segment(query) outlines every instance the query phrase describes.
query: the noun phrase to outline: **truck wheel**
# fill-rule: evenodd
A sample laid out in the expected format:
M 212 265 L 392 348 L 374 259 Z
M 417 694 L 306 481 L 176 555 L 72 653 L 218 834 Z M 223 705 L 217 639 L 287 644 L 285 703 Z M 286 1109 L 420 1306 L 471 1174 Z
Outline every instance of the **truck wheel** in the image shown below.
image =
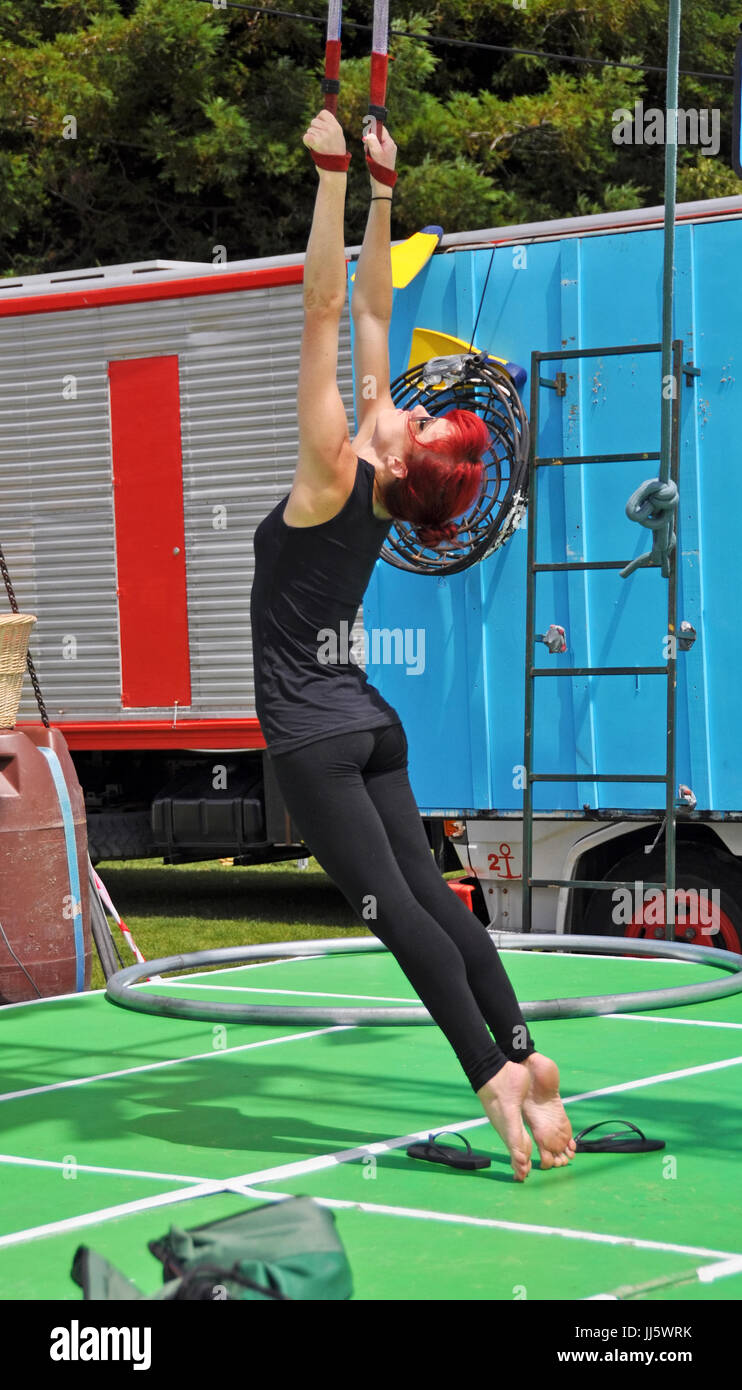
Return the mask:
M 675 939 L 680 942 L 710 946 L 742 954 L 742 871 L 731 858 L 713 848 L 682 844 L 677 847 L 676 862 Z M 650 939 L 667 939 L 663 891 L 644 889 L 637 902 L 636 894 L 618 922 L 612 917 L 620 905 L 609 890 L 596 890 L 589 899 L 582 924 L 576 924 L 575 930 L 590 935 L 610 935 Z M 664 877 L 664 851 L 647 855 L 636 851 L 615 864 L 602 876 L 607 880 L 635 882 L 661 882 Z
M 153 838 L 149 811 L 88 813 L 87 820 L 89 855 L 94 866 L 103 860 L 121 860 L 151 857 L 157 853 Z

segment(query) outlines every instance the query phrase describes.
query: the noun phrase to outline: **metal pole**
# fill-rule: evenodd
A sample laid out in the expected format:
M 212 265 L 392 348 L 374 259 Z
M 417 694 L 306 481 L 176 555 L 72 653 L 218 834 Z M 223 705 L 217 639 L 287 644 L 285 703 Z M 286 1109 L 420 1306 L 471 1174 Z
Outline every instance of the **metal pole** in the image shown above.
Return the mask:
M 534 680 L 533 676 L 535 631 L 536 577 L 533 567 L 536 561 L 536 519 L 538 480 L 535 459 L 538 453 L 539 419 L 539 399 L 541 355 L 533 350 L 531 358 L 530 436 L 527 529 L 525 693 L 524 712 L 524 771 L 522 829 L 522 909 L 521 932 L 530 933 L 532 929 L 532 890 L 529 882 L 533 874 L 533 792 L 531 780 L 533 760 Z
M 673 394 L 680 388 L 678 382 L 672 382 L 672 393 L 667 389 L 672 379 L 672 356 L 676 190 L 677 156 L 677 125 L 681 0 L 670 0 L 667 65 L 665 136 L 664 253 L 663 288 L 662 342 L 661 456 L 660 479 L 666 484 L 670 477 Z
M 673 434 L 678 435 L 680 426 L 678 403 L 682 356 L 676 352 L 673 361 L 673 323 L 677 150 L 677 125 L 681 0 L 670 0 L 668 37 L 665 132 L 665 193 L 662 346 L 661 449 L 660 480 L 666 484 L 670 478 L 673 448 Z M 676 824 L 675 803 L 675 756 L 676 666 L 674 651 L 670 651 L 668 663 L 667 737 L 667 784 L 665 830 L 665 929 L 668 940 L 675 941 Z M 675 640 L 678 544 L 669 557 L 669 626 L 671 641 Z

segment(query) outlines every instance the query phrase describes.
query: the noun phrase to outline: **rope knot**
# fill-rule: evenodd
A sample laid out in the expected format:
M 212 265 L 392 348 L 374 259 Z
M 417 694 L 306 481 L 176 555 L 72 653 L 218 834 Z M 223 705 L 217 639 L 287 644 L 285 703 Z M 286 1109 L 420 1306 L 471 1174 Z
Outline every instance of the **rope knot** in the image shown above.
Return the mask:
M 659 479 L 646 480 L 630 497 L 625 510 L 629 519 L 653 530 L 653 543 L 651 552 L 636 558 L 620 571 L 621 577 L 627 577 L 639 566 L 660 565 L 663 577 L 669 578 L 669 559 L 676 542 L 674 519 L 679 499 L 678 489 L 674 481 L 663 482 Z

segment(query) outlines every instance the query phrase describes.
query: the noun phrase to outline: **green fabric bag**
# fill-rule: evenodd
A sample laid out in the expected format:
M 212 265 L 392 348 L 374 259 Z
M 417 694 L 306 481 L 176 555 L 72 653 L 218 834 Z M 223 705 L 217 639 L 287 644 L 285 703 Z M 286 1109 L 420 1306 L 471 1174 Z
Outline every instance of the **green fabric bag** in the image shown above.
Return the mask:
M 85 1300 L 203 1301 L 222 1300 L 341 1300 L 353 1297 L 352 1272 L 331 1212 L 306 1196 L 263 1205 L 186 1231 L 172 1225 L 167 1236 L 149 1243 L 148 1249 L 163 1263 L 165 1284 L 156 1294 L 144 1295 L 114 1267 L 86 1247 L 77 1248 L 71 1276 L 82 1287 Z
M 80 1246 L 75 1253 L 71 1273 L 72 1280 L 83 1289 L 83 1297 L 85 1301 L 129 1301 L 142 1300 L 147 1297 L 111 1264 L 86 1246 Z

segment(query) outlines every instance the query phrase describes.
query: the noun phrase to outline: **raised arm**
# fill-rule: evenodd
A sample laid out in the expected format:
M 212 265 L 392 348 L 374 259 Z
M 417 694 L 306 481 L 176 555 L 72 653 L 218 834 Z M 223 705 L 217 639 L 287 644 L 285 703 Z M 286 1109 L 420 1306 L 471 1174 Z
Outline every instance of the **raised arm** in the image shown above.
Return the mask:
M 347 174 L 318 168 L 319 183 L 304 270 L 304 323 L 301 347 L 298 391 L 299 455 L 293 490 L 294 496 L 308 503 L 337 488 L 347 475 L 350 452 L 348 421 L 337 383 L 339 326 L 346 298 L 346 266 L 344 244 L 344 214 Z M 304 143 L 319 154 L 345 154 L 345 141 L 341 126 L 328 110 L 321 111 L 304 136 Z
M 351 301 L 351 309 L 354 331 L 354 361 L 356 385 L 356 413 L 358 433 L 368 433 L 379 410 L 394 405 L 390 393 L 389 333 L 393 300 L 390 237 L 392 188 L 371 177 L 371 201 L 364 240 L 356 271 Z M 386 168 L 394 169 L 397 149 L 386 128 L 382 126 L 380 140 L 373 135 L 367 136 L 367 146 L 373 159 Z

